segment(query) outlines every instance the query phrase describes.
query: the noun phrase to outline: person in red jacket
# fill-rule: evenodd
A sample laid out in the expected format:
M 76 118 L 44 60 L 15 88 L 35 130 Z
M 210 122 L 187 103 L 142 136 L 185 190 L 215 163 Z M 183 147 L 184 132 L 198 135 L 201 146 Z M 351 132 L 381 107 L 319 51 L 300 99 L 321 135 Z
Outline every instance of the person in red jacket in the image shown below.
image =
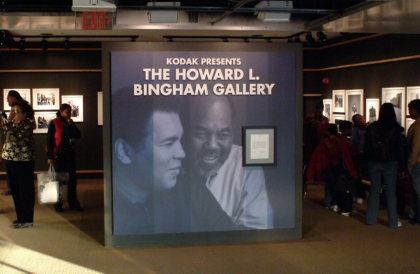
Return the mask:
M 71 118 L 71 106 L 67 104 L 62 104 L 59 111 L 57 113 L 57 118 L 53 119 L 48 125 L 47 142 L 47 148 L 48 164 L 53 165 L 56 172 L 69 172 L 68 193 L 68 201 L 70 210 L 82 211 L 83 210 L 77 198 L 76 186 L 77 184 L 75 158 L 75 139 L 79 139 L 81 137 L 81 133 Z M 59 202 L 54 205 L 55 210 L 58 212 L 62 211 L 63 202 Z
M 356 177 L 357 173 L 353 165 L 349 141 L 338 133 L 337 125 L 330 123 L 328 129 L 324 132 L 324 136 L 322 141 L 316 148 L 312 155 L 310 163 L 307 172 L 307 180 L 312 183 L 314 180 L 321 181 L 325 181 L 325 207 L 338 211 L 337 203 L 340 203 L 337 198 L 336 193 L 336 184 L 340 176 L 351 177 Z

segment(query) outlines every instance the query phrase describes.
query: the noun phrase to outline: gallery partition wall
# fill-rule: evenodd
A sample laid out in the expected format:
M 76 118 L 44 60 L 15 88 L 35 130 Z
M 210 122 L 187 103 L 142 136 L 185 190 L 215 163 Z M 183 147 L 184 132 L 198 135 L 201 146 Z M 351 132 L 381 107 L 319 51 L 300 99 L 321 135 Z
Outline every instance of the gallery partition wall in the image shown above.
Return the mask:
M 301 165 L 302 51 L 301 45 L 290 44 L 234 43 L 103 43 L 102 62 L 103 66 L 105 207 L 105 242 L 107 246 L 122 246 L 271 240 L 300 238 L 302 233 L 301 208 Z

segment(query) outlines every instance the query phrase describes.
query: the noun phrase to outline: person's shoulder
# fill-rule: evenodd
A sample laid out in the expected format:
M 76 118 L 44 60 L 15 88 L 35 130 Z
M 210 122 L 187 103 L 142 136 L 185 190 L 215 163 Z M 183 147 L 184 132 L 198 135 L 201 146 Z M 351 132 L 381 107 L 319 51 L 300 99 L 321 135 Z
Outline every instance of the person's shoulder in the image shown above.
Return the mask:
M 238 162 L 242 163 L 242 146 L 237 145 L 233 144 L 231 145 L 231 149 L 227 160 L 225 161 L 234 162 Z

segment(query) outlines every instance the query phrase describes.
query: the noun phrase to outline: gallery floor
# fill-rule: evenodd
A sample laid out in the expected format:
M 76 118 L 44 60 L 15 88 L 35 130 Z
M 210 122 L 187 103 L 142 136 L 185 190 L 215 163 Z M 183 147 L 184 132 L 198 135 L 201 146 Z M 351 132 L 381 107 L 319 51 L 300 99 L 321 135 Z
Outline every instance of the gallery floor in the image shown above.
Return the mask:
M 55 212 L 51 205 L 35 205 L 35 227 L 26 229 L 13 229 L 10 224 L 15 218 L 12 196 L 0 196 L 0 273 L 184 273 L 359 273 L 420 273 L 420 226 L 415 226 L 404 220 L 402 228 L 390 229 L 385 226 L 386 212 L 381 210 L 378 224 L 369 227 L 362 222 L 366 204 L 354 206 L 360 211 L 357 216 L 345 217 L 326 209 L 322 205 L 323 186 L 319 185 L 308 185 L 307 196 L 303 202 L 303 239 L 297 240 L 249 243 L 146 247 L 112 248 L 104 248 L 103 215 L 103 182 L 100 178 L 93 180 L 79 180 L 79 197 L 85 211 L 81 212 L 67 211 L 60 213 Z M 0 189 L 5 189 L 5 181 L 0 181 Z

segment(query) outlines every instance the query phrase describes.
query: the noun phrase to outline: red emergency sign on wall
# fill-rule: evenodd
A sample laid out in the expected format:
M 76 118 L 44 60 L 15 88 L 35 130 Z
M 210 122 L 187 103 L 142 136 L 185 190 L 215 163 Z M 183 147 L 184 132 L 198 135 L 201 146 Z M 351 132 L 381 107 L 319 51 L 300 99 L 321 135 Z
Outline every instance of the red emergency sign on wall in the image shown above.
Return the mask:
M 88 29 L 95 30 L 111 30 L 113 21 L 112 13 L 108 13 L 104 11 L 94 12 L 84 11 L 82 14 L 82 28 L 85 29 L 90 30 Z

